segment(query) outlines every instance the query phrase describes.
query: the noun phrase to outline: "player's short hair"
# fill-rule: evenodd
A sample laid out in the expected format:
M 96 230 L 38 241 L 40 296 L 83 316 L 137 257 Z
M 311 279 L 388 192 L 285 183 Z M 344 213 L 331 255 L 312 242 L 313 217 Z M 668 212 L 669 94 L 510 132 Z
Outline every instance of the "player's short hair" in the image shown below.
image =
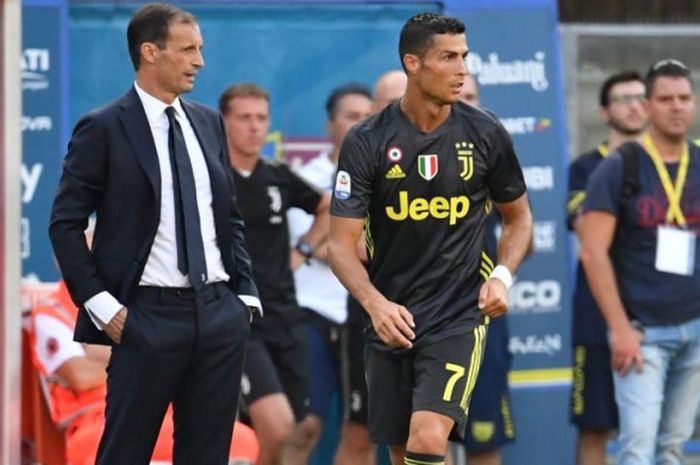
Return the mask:
M 433 36 L 437 34 L 461 34 L 465 33 L 465 26 L 463 22 L 456 18 L 435 13 L 420 13 L 410 18 L 404 25 L 400 33 L 399 46 L 399 57 L 404 71 L 406 71 L 403 61 L 404 54 L 411 54 L 416 55 L 422 58 L 427 50 L 432 44 Z
M 255 83 L 243 83 L 239 84 L 235 84 L 228 87 L 222 94 L 219 99 L 219 111 L 225 116 L 229 111 L 229 105 L 230 101 L 236 98 L 257 98 L 266 100 L 269 104 L 269 93 Z
M 365 85 L 357 83 L 348 83 L 332 90 L 326 101 L 325 105 L 328 121 L 334 120 L 337 115 L 338 109 L 340 102 L 345 96 L 352 95 L 361 95 L 367 97 L 371 102 L 372 98 L 371 91 Z
M 647 98 L 649 98 L 652 94 L 654 84 L 659 77 L 677 77 L 687 79 L 692 88 L 693 83 L 690 69 L 685 64 L 678 60 L 674 59 L 664 59 L 653 64 L 649 69 L 645 77 L 646 91 Z
M 626 70 L 609 76 L 604 82 L 601 87 L 599 97 L 599 103 L 601 108 L 607 108 L 610 103 L 610 90 L 616 85 L 625 82 L 637 81 L 644 84 L 645 82 L 640 73 L 633 70 Z
M 167 40 L 170 26 L 175 23 L 194 24 L 198 24 L 194 15 L 173 5 L 162 3 L 150 3 L 143 6 L 136 11 L 130 21 L 127 30 L 127 40 L 130 57 L 135 70 L 138 71 L 140 64 L 140 51 L 141 45 L 145 42 L 150 42 L 155 44 L 159 49 L 163 50 Z

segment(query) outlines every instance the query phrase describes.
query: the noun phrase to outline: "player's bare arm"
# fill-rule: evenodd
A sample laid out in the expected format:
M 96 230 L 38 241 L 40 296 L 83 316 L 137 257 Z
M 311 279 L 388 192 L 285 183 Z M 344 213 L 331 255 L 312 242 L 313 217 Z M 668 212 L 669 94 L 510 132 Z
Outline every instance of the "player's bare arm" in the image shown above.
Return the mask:
M 599 211 L 591 211 L 584 214 L 578 225 L 578 229 L 581 239 L 581 259 L 589 285 L 610 330 L 611 364 L 613 369 L 625 375 L 634 364 L 639 372 L 643 366 L 643 360 L 640 349 L 641 334 L 632 326 L 626 314 L 619 292 L 612 262 L 609 255 L 609 251 L 614 237 L 617 221 L 615 216 L 607 212 Z
M 514 273 L 531 248 L 532 238 L 532 227 L 533 221 L 527 195 L 523 194 L 514 201 L 494 204 L 501 214 L 503 227 L 501 236 L 498 243 L 498 264 L 505 267 L 510 274 Z M 487 316 L 496 317 L 503 315 L 507 310 L 507 283 L 493 275 L 481 288 L 479 296 L 479 307 Z
M 357 244 L 362 234 L 363 228 L 363 220 L 343 217 L 331 216 L 328 255 L 328 260 L 334 272 L 338 278 L 354 297 L 360 302 L 371 318 L 374 329 L 383 342 L 393 347 L 410 348 L 415 335 L 412 329 L 414 325 L 413 318 L 410 312 L 404 307 L 386 299 L 370 282 L 368 274 L 357 253 Z

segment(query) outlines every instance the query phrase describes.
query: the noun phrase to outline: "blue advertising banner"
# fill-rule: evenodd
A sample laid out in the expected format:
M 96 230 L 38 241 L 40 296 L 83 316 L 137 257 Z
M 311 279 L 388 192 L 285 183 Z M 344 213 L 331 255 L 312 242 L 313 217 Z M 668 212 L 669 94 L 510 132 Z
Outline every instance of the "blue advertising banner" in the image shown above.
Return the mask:
M 21 238 L 22 273 L 25 278 L 53 281 L 58 280 L 58 272 L 54 264 L 47 231 L 50 208 L 59 176 L 63 134 L 63 58 L 61 46 L 65 32 L 63 22 L 64 8 L 59 4 L 32 4 L 23 6 L 22 17 L 23 45 L 20 63 L 21 68 L 23 109 L 21 123 L 23 142 L 23 160 L 21 175 L 23 215 L 21 225 Z

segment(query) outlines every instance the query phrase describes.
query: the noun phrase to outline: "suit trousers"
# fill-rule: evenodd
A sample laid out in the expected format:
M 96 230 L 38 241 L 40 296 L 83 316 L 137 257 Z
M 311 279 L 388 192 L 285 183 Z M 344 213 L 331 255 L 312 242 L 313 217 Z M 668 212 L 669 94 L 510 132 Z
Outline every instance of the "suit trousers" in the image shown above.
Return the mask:
M 107 395 L 104 432 L 98 449 L 97 465 L 148 465 L 168 405 L 172 402 L 174 413 L 174 440 L 173 465 L 227 465 L 234 422 L 237 411 L 245 349 L 250 331 L 249 309 L 224 283 L 207 284 L 199 293 L 189 289 L 139 287 L 130 303 L 120 345 L 114 346 L 107 370 Z

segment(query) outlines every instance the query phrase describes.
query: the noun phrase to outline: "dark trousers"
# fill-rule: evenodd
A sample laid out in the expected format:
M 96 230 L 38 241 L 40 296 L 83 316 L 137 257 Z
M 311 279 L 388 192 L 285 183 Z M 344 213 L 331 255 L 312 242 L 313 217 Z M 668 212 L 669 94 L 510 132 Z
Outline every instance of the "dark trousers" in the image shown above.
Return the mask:
M 173 460 L 174 465 L 227 465 L 232 434 L 238 403 L 245 346 L 250 332 L 249 311 L 243 302 L 223 283 L 209 284 L 197 294 L 190 290 L 140 287 L 128 307 L 128 314 L 120 345 L 114 347 L 108 367 L 106 416 L 106 424 L 97 455 L 97 465 L 148 465 L 169 402 L 173 404 L 175 430 Z

